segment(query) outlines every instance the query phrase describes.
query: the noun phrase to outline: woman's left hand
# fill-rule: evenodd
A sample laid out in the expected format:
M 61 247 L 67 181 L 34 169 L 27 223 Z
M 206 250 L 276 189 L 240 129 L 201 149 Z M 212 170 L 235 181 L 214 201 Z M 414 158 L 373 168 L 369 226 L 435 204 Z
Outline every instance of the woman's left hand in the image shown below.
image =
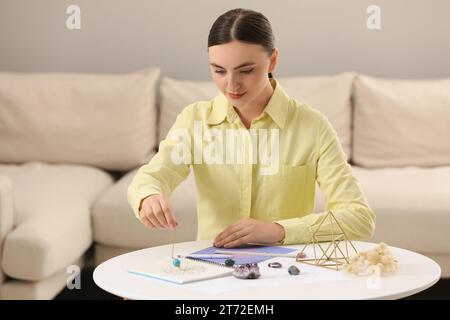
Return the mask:
M 258 243 L 267 243 L 265 244 L 275 243 L 283 240 L 285 236 L 285 232 L 283 227 L 276 223 L 262 221 L 250 218 L 245 218 L 235 222 L 222 231 L 214 240 L 214 246 L 219 247 L 223 246 L 226 248 L 234 247 L 251 242 Z

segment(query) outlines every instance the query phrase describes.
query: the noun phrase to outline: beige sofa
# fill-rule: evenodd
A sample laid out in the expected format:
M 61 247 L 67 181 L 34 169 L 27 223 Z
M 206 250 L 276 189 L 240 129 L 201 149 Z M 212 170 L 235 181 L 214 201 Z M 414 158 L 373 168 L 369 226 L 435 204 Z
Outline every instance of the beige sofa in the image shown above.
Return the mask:
M 212 99 L 218 92 L 212 82 L 181 81 L 161 76 L 160 69 L 147 69 L 124 75 L 55 74 L 21 74 L 5 72 L 0 73 L 0 289 L 1 299 L 50 299 L 63 289 L 69 276 L 66 270 L 71 265 L 98 264 L 113 256 L 136 249 L 170 243 L 171 235 L 166 231 L 147 230 L 134 216 L 126 199 L 126 190 L 138 168 L 152 157 L 160 140 L 164 138 L 181 109 L 194 101 Z M 378 79 L 352 73 L 331 76 L 287 78 L 278 79 L 287 93 L 298 100 L 309 104 L 326 115 L 336 130 L 353 170 L 377 216 L 376 232 L 373 241 L 384 241 L 389 244 L 421 252 L 437 260 L 443 270 L 443 277 L 450 275 L 450 208 L 450 80 L 415 81 Z M 195 187 L 192 175 L 170 195 L 179 222 L 178 241 L 187 241 L 196 239 L 196 218 Z M 317 188 L 316 212 L 322 211 L 325 200 Z M 88 262 L 88 248 L 94 248 L 95 262 Z

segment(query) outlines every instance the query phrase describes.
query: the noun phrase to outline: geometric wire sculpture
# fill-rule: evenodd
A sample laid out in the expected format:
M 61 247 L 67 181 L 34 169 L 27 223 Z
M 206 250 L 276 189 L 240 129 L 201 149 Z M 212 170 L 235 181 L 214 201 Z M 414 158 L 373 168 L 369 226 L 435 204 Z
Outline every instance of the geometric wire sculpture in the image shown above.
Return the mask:
M 356 249 L 345 233 L 343 229 L 334 215 L 331 211 L 329 211 L 316 230 L 313 234 L 311 239 L 303 248 L 297 256 L 296 261 L 308 264 L 327 268 L 339 271 L 341 267 L 350 262 L 349 251 L 349 246 L 354 250 L 355 254 L 359 254 Z M 314 256 L 314 258 L 306 259 L 300 258 L 305 255 L 303 253 L 309 245 L 312 245 Z M 331 232 L 325 232 L 321 230 L 322 224 L 328 220 L 331 226 Z M 334 226 L 336 225 L 338 231 L 334 232 Z M 342 243 L 345 248 L 340 248 Z M 332 239 L 327 241 L 323 239 Z

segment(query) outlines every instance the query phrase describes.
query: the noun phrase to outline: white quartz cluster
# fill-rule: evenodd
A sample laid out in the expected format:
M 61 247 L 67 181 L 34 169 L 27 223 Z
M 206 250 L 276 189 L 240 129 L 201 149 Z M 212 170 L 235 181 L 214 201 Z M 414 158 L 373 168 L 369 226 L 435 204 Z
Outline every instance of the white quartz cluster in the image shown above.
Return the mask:
M 370 275 L 374 274 L 381 275 L 387 275 L 392 273 L 396 271 L 398 266 L 398 262 L 394 258 L 391 253 L 388 247 L 385 243 L 379 243 L 374 249 L 367 251 L 358 253 L 358 255 L 351 258 L 349 264 L 345 265 L 345 270 L 350 273 L 357 275 Z

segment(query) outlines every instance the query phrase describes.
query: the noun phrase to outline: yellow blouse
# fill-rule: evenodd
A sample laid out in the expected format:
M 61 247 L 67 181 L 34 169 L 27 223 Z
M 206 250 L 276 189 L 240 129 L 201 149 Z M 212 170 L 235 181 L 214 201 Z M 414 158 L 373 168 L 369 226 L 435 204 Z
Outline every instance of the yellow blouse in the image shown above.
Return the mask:
M 325 116 L 318 111 L 289 97 L 276 79 L 272 78 L 271 82 L 274 92 L 262 114 L 253 120 L 249 129 L 245 128 L 234 108 L 222 93 L 210 101 L 201 101 L 188 105 L 178 116 L 167 137 L 160 143 L 158 152 L 149 163 L 140 167 L 128 189 L 127 198 L 138 218 L 141 201 L 150 194 L 169 194 L 189 175 L 191 166 L 194 171 L 197 191 L 198 239 L 212 239 L 236 220 L 246 217 L 275 222 L 283 226 L 286 234 L 283 244 L 305 243 L 310 240 L 312 234 L 322 222 L 327 212 L 331 210 L 350 239 L 366 239 L 372 236 L 375 225 L 375 215 L 369 206 L 360 185 L 353 175 L 335 131 Z M 242 132 L 242 145 L 238 144 L 238 138 L 234 139 L 235 146 L 243 146 L 241 159 L 236 150 L 234 155 L 227 158 L 226 146 L 232 145 L 225 132 Z M 326 207 L 324 212 L 314 213 L 315 182 L 325 195 Z M 321 233 L 337 232 L 337 226 L 326 220 L 321 227 Z M 183 140 L 187 146 L 188 154 L 182 152 L 180 144 Z M 190 139 L 182 138 L 183 134 L 189 134 Z M 266 136 L 258 134 L 266 130 Z M 224 140 L 218 144 L 221 134 Z M 272 159 L 266 156 L 276 154 Z M 265 142 L 266 149 L 260 148 Z

